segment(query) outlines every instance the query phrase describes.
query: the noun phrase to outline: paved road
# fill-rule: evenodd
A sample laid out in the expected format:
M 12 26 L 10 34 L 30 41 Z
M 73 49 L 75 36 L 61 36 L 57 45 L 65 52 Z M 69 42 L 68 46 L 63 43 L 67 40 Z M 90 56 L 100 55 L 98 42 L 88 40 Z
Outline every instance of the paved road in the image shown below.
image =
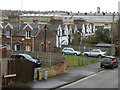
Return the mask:
M 106 69 L 98 73 L 85 78 L 73 83 L 63 87 L 61 88 L 118 88 L 118 68 L 114 69 Z

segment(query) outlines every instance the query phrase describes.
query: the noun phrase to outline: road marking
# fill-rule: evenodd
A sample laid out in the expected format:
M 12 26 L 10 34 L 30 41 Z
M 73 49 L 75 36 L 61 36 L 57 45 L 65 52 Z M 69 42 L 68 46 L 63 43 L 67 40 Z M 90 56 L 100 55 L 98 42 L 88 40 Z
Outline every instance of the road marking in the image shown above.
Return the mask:
M 64 86 L 59 88 L 66 88 L 73 85 L 77 83 L 85 80 L 89 78 L 94 76 L 103 72 L 104 72 L 106 71 L 101 71 L 99 72 L 94 74 L 84 78 L 72 83 Z

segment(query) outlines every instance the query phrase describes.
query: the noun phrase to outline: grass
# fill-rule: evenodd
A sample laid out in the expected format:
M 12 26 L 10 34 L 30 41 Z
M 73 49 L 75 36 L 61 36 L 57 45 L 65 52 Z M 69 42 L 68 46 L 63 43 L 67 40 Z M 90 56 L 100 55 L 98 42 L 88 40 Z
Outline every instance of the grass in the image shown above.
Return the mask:
M 68 67 L 79 66 L 83 66 L 95 63 L 100 62 L 98 61 L 102 59 L 98 58 L 90 57 L 80 56 L 68 55 L 64 55 L 66 59 L 66 62 Z

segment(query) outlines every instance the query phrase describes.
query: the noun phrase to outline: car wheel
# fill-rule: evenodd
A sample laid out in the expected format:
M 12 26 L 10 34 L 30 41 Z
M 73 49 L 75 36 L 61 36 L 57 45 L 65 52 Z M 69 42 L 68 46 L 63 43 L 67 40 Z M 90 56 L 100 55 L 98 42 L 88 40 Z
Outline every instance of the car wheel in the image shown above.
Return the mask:
M 100 64 L 100 68 L 103 68 L 105 66 L 101 65 Z
M 112 65 L 111 68 L 114 69 L 114 65 Z
M 118 65 L 115 67 L 118 68 Z
M 88 57 L 88 54 L 83 55 L 87 57 Z
M 73 54 L 76 56 L 77 56 L 77 53 Z
M 62 54 L 65 55 L 67 54 L 63 52 Z
M 98 55 L 98 58 L 102 58 L 102 56 L 100 55 Z

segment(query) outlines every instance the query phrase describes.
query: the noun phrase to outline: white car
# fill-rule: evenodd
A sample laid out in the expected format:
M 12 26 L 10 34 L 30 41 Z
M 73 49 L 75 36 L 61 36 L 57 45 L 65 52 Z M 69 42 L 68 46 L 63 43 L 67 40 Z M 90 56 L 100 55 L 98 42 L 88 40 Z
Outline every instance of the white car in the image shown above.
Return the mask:
M 99 49 L 94 49 L 89 52 L 83 52 L 83 55 L 86 56 L 91 56 L 101 58 L 105 56 L 106 56 L 107 53 L 102 51 Z
M 62 53 L 62 54 L 67 55 L 65 54 L 71 55 L 75 55 L 76 56 L 81 55 L 81 52 L 80 51 L 76 51 L 72 48 L 63 48 Z

